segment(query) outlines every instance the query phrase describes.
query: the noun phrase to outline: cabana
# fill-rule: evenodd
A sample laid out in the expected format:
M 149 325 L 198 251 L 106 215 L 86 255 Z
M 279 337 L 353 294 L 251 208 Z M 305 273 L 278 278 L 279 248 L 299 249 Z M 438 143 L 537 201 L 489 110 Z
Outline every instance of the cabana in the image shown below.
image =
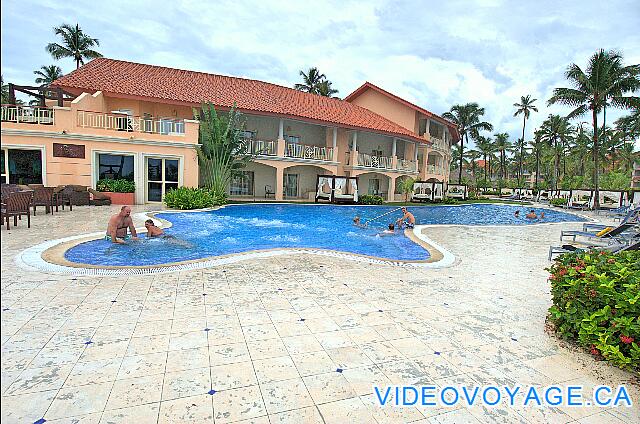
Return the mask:
M 466 200 L 468 196 L 467 187 L 466 185 L 460 184 L 449 184 L 447 187 L 446 196 L 452 198 L 459 198 L 463 200 Z
M 329 202 L 333 202 L 333 176 L 318 175 L 317 180 L 317 190 L 315 199 L 316 203 L 320 200 L 325 200 Z
M 412 201 L 418 201 L 423 202 L 428 200 L 432 200 L 433 190 L 432 183 L 428 182 L 424 182 L 420 181 L 413 184 Z
M 525 189 L 521 189 L 520 199 L 529 200 L 533 200 L 534 198 L 533 190 L 528 188 L 523 188 Z
M 511 188 L 505 187 L 500 189 L 500 195 L 501 197 L 506 196 L 513 196 L 514 192 L 515 191 Z
M 588 209 L 592 208 L 593 204 L 593 194 L 592 190 L 571 190 L 570 194 L 571 193 L 567 203 L 567 207 L 577 209 Z
M 356 203 L 358 200 L 357 177 L 334 177 L 333 182 L 334 183 L 333 190 L 333 203 Z
M 443 200 L 444 198 L 444 183 L 442 182 L 437 182 L 437 181 L 432 183 L 433 185 L 433 190 L 432 188 L 433 196 L 433 200 Z
M 537 195 L 536 200 L 536 201 L 541 202 L 548 202 L 552 197 L 552 192 L 551 192 L 548 190 L 540 190 Z
M 635 208 L 640 207 L 640 191 L 635 190 L 637 191 L 632 191 L 629 197 L 629 204 L 631 208 Z
M 600 208 L 605 209 L 617 209 L 622 207 L 626 207 L 628 203 L 627 193 L 624 191 L 619 191 L 599 190 L 599 202 Z
M 353 177 L 326 175 L 318 175 L 317 178 L 315 202 L 322 200 L 336 203 L 340 202 L 349 203 L 356 203 L 358 200 L 358 192 L 357 177 Z

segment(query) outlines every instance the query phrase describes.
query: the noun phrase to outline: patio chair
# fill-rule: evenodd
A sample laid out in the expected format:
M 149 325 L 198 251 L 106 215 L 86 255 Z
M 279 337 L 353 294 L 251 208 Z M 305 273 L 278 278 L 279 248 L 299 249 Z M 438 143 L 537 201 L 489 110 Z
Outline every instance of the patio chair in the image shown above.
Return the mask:
M 269 197 L 271 197 L 275 198 L 275 193 L 273 190 L 271 185 L 265 185 L 265 199 Z
M 10 229 L 9 219 L 12 215 L 14 219 L 14 226 L 17 226 L 18 217 L 21 219 L 22 215 L 26 215 L 27 217 L 28 228 L 30 228 L 31 205 L 33 196 L 33 191 L 20 191 L 16 192 L 13 192 L 8 195 L 5 200 L 6 203 L 2 205 L 2 216 L 5 221 L 6 219 L 7 230 Z
M 559 246 L 550 246 L 549 250 L 548 259 L 550 262 L 554 254 L 560 254 L 576 252 L 584 252 L 590 250 L 607 251 L 611 253 L 615 253 L 632 250 L 640 250 L 640 237 L 636 235 L 632 238 L 630 242 L 617 242 L 607 245 L 587 245 L 577 246 L 572 244 Z
M 69 206 L 71 212 L 72 208 L 71 198 L 66 194 L 64 190 L 67 186 L 59 186 L 54 188 L 53 199 L 53 203 L 56 208 L 56 212 L 58 212 L 61 205 L 63 211 L 66 205 Z
M 45 214 L 53 213 L 54 199 L 54 187 L 39 187 L 34 189 L 32 204 L 33 208 L 33 213 L 35 217 L 36 211 L 38 206 L 45 206 Z

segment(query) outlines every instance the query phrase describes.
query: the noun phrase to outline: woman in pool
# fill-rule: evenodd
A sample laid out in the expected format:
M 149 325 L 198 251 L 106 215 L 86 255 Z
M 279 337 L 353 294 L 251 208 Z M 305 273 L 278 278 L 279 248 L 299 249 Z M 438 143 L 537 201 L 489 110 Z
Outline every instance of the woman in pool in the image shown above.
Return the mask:
M 383 231 L 380 235 L 395 235 L 395 227 L 393 223 L 392 223 L 388 225 L 388 229 Z
M 359 216 L 355 216 L 353 220 L 354 225 L 361 228 L 366 228 L 367 226 L 366 224 L 362 224 Z
M 151 219 L 147 219 L 149 220 L 146 220 L 144 225 L 147 230 L 147 237 L 150 238 L 155 237 L 159 237 L 164 235 L 164 231 L 161 228 L 157 227 Z

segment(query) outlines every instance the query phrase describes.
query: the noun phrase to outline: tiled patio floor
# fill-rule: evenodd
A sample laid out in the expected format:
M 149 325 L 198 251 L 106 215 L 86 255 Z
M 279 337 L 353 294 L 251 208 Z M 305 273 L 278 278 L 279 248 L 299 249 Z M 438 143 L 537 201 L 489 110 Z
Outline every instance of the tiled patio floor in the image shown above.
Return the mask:
M 370 423 L 420 422 L 431 423 L 510 422 L 599 423 L 640 422 L 639 408 L 462 408 L 382 408 L 375 406 L 372 386 L 396 384 L 515 384 L 543 386 L 550 384 L 627 385 L 635 402 L 640 402 L 640 391 L 630 375 L 561 346 L 544 332 L 544 320 L 550 299 L 545 269 L 548 244 L 557 242 L 561 228 L 578 228 L 580 224 L 556 224 L 522 228 L 438 227 L 429 229 L 428 236 L 452 251 L 460 260 L 453 267 L 436 270 L 398 268 L 306 255 L 253 260 L 219 268 L 139 277 L 72 277 L 26 272 L 15 265 L 12 258 L 21 249 L 49 239 L 101 230 L 115 208 L 80 207 L 51 216 L 37 215 L 30 231 L 25 224 L 2 234 L 2 423 L 29 423 L 44 418 L 47 423 L 232 423 Z

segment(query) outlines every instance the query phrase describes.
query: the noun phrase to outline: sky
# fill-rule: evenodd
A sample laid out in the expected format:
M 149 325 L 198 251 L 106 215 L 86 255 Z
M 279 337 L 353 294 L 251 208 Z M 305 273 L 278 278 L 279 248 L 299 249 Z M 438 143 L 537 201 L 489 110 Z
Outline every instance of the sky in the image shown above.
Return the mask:
M 527 139 L 532 138 L 533 131 L 551 113 L 567 114 L 570 109 L 556 105 L 549 107 L 545 104 L 554 88 L 568 86 L 563 74 L 571 62 L 585 68 L 590 56 L 600 48 L 621 50 L 627 64 L 640 64 L 640 0 L 523 1 L 493 0 L 457 1 L 394 1 L 378 0 L 356 1 L 252 1 L 234 0 L 112 1 L 1 0 L 1 67 L 5 83 L 34 84 L 33 71 L 44 65 L 58 64 L 66 74 L 76 68 L 73 59 L 54 60 L 45 50 L 46 43 L 57 41 L 52 28 L 63 23 L 79 24 L 86 33 L 100 41 L 99 51 L 106 57 L 137 62 L 262 80 L 291 87 L 300 80 L 299 71 L 315 66 L 330 79 L 342 98 L 367 81 L 438 114 L 448 111 L 452 105 L 476 102 L 486 109 L 485 120 L 493 124 L 494 132 L 508 132 L 512 142 L 521 136 L 522 119 L 513 117 L 515 101 L 528 94 L 537 99 L 538 113 L 533 114 L 527 124 Z M 608 109 L 606 121 L 611 122 L 625 113 Z M 573 122 L 591 120 L 586 116 Z

